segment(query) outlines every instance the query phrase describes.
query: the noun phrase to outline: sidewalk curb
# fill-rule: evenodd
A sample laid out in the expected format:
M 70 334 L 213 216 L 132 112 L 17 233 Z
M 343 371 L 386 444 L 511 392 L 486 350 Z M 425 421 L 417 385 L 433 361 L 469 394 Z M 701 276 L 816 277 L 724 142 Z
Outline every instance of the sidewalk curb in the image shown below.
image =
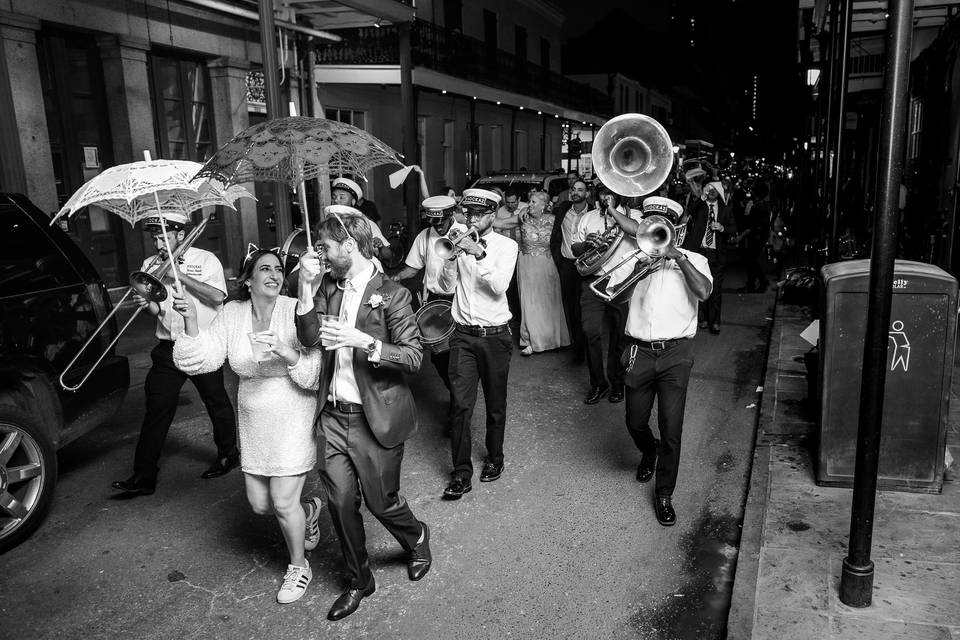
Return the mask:
M 770 477 L 771 442 L 764 437 L 768 423 L 772 421 L 776 379 L 780 350 L 780 335 L 776 329 L 779 318 L 778 312 L 779 290 L 771 310 L 772 318 L 769 327 L 769 336 L 760 407 L 757 421 L 751 469 L 743 515 L 740 541 L 727 624 L 727 640 L 747 640 L 752 638 L 756 607 L 756 591 L 759 573 L 760 553 L 764 536 L 764 527 L 769 493 Z

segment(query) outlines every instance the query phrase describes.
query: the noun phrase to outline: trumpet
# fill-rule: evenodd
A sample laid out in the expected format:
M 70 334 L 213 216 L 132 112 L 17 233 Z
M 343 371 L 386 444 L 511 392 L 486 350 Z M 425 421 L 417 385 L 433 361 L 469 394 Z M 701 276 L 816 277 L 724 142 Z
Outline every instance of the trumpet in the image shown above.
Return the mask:
M 190 248 L 206 227 L 209 217 L 205 217 L 184 239 L 167 259 L 162 259 L 158 253 L 145 270 L 131 272 L 128 281 L 130 286 L 108 315 L 92 333 L 59 376 L 59 382 L 64 390 L 74 392 L 80 388 L 109 353 L 121 336 L 144 308 L 139 306 L 110 342 L 80 381 L 72 386 L 65 383 L 65 378 L 90 345 L 99 335 L 131 294 L 136 293 L 149 302 L 161 303 L 169 296 L 162 279 L 170 269 L 175 261 L 179 261 L 186 250 Z
M 455 228 L 450 229 L 445 236 L 440 237 L 435 241 L 434 248 L 437 255 L 442 258 L 448 260 L 456 260 L 464 250 L 459 245 L 462 240 L 469 237 L 475 242 L 481 242 L 479 231 L 476 227 L 472 226 L 465 231 L 461 231 Z
M 607 301 L 614 301 L 630 290 L 642 279 L 662 268 L 664 251 L 676 240 L 676 231 L 674 226 L 667 218 L 657 215 L 650 215 L 639 222 L 639 227 L 635 237 L 638 248 L 625 256 L 603 276 L 590 283 L 589 287 L 599 297 Z M 638 263 L 629 276 L 615 285 L 608 294 L 607 290 L 613 274 L 621 267 L 632 260 L 636 260 L 642 257 L 647 258 Z

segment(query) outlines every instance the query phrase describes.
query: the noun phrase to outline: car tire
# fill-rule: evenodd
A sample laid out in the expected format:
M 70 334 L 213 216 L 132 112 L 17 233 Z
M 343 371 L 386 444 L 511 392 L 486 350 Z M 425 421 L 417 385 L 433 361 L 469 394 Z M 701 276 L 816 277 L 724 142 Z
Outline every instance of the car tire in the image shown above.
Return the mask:
M 50 506 L 57 478 L 57 461 L 56 452 L 41 424 L 35 417 L 19 409 L 9 406 L 0 406 L 0 553 L 9 550 L 30 536 L 42 522 Z

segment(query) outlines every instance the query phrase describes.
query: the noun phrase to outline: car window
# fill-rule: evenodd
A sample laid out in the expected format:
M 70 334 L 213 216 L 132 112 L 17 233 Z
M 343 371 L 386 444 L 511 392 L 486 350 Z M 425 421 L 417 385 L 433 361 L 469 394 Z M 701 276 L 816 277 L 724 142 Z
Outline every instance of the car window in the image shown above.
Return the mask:
M 0 255 L 4 256 L 0 264 L 0 297 L 18 295 L 81 283 L 80 277 L 50 238 L 35 222 L 16 206 L 4 204 L 0 206 Z

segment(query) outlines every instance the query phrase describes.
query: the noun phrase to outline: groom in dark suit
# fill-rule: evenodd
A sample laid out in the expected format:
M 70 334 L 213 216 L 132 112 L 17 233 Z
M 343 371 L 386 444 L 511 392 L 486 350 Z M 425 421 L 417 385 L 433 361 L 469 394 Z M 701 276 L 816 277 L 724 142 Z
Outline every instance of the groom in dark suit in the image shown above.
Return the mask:
M 331 214 L 317 229 L 329 271 L 325 277 L 319 257 L 312 251 L 302 256 L 296 324 L 298 338 L 303 345 L 324 349 L 316 422 L 325 442 L 320 475 L 327 492 L 331 516 L 351 578 L 350 588 L 334 602 L 327 619 L 338 620 L 356 611 L 362 599 L 376 591 L 365 545 L 365 534 L 359 509 L 361 494 L 370 512 L 382 523 L 408 553 L 408 577 L 419 581 L 430 569 L 429 527 L 416 519 L 399 490 L 400 472 L 405 440 L 415 432 L 417 424 L 416 405 L 403 375 L 419 371 L 422 354 L 409 290 L 384 277 L 371 262 L 374 249 L 370 225 L 357 210 L 345 206 L 328 208 Z

